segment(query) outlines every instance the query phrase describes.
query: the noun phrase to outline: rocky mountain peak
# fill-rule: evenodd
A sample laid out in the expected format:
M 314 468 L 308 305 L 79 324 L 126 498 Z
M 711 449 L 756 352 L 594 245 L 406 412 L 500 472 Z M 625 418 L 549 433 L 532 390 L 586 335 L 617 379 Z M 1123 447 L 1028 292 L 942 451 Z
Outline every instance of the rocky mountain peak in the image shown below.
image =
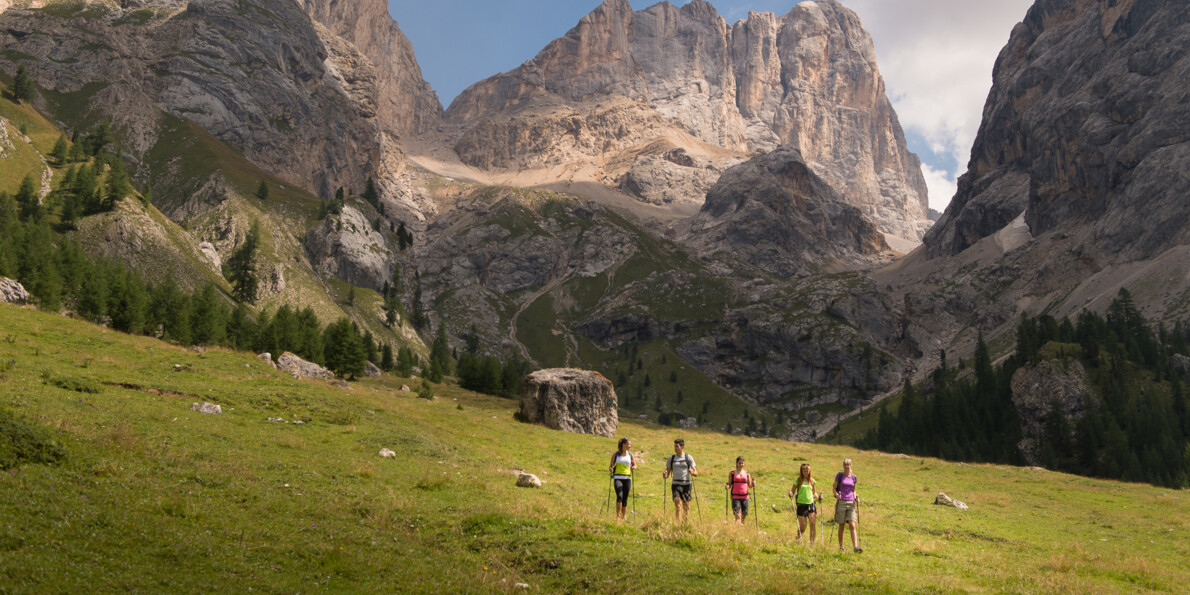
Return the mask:
M 385 0 L 298 0 L 312 19 L 325 26 L 336 35 L 351 43 L 372 62 L 377 72 L 377 110 L 380 121 L 402 135 L 422 133 L 436 125 L 444 112 L 436 94 L 424 79 L 410 43 L 391 16 Z
M 1190 15 L 1184 2 L 1161 0 L 1037 0 L 997 58 L 981 127 L 974 144 L 967 173 L 960 177 L 957 194 L 936 227 L 924 238 L 932 257 L 958 254 L 983 238 L 996 233 L 1022 214 L 1034 237 L 1053 232 L 1082 237 L 1082 242 L 1117 259 L 1147 259 L 1189 239 L 1190 204 L 1182 196 L 1190 180 L 1190 146 L 1185 133 L 1190 116 L 1190 98 L 1184 88 L 1190 77 Z
M 643 157 L 642 149 L 660 141 L 707 157 L 718 172 L 746 157 L 787 144 L 797 147 L 809 165 L 887 233 L 917 241 L 928 225 L 926 188 L 917 158 L 908 151 L 876 64 L 872 41 L 855 14 L 833 0 L 800 3 L 783 16 L 757 11 L 730 26 L 711 4 L 701 0 L 677 7 L 665 1 L 636 12 L 623 0 L 606 1 L 521 67 L 477 83 L 460 94 L 444 114 L 454 134 L 439 141 L 452 147 L 464 164 L 487 170 L 563 169 L 573 182 L 574 171 L 566 163 L 595 164 L 586 177 L 623 188 L 625 176 L 641 178 L 645 172 L 633 172 Z M 702 178 L 700 172 L 670 169 L 668 177 Z M 701 201 L 704 183 L 690 183 L 695 193 L 687 202 Z M 652 203 L 655 197 L 637 195 Z

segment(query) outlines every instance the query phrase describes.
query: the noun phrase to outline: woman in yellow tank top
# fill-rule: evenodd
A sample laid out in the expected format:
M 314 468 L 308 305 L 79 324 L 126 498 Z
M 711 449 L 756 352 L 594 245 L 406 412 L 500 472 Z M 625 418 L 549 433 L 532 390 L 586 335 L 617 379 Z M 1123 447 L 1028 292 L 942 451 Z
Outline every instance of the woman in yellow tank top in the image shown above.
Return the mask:
M 816 525 L 817 519 L 816 502 L 821 501 L 822 495 L 816 491 L 816 483 L 812 477 L 811 466 L 807 463 L 803 463 L 800 468 L 799 477 L 789 492 L 788 497 L 795 498 L 796 506 L 796 512 L 799 528 L 797 536 L 798 542 L 809 524 L 810 542 L 811 547 L 816 541 Z

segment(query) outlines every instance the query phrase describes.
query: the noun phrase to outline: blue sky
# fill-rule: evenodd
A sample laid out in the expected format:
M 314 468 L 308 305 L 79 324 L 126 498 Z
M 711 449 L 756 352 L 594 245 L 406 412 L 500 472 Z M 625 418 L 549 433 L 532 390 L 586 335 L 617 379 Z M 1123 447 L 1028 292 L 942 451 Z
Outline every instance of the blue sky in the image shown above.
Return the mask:
M 875 42 L 878 62 L 890 97 L 905 131 L 909 148 L 921 157 L 932 209 L 943 210 L 954 192 L 955 178 L 964 172 L 991 80 L 992 65 L 1015 23 L 1020 22 L 1032 0 L 841 0 L 845 5 L 858 13 Z M 599 0 L 389 0 L 390 12 L 411 41 L 423 73 L 446 106 L 464 88 L 491 75 L 513 69 L 534 56 L 542 47 L 574 26 L 580 18 L 599 5 Z M 746 17 L 749 10 L 785 14 L 796 0 L 710 0 L 729 23 Z M 630 0 L 637 11 L 655 3 L 651 0 Z M 681 6 L 689 0 L 670 0 Z

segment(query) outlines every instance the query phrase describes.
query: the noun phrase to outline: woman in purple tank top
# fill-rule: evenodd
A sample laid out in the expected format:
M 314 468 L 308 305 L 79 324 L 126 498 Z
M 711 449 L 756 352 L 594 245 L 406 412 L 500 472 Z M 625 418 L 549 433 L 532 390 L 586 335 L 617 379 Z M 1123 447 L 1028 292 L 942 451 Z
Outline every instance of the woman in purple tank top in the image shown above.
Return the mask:
M 845 524 L 849 529 L 854 553 L 861 553 L 863 549 L 858 546 L 858 522 L 857 509 L 858 497 L 856 489 L 858 481 L 858 477 L 852 473 L 852 459 L 844 459 L 843 464 L 843 471 L 836 474 L 833 485 L 834 494 L 837 499 L 836 504 L 835 521 L 839 526 L 838 539 L 840 552 L 844 551 L 843 540 Z

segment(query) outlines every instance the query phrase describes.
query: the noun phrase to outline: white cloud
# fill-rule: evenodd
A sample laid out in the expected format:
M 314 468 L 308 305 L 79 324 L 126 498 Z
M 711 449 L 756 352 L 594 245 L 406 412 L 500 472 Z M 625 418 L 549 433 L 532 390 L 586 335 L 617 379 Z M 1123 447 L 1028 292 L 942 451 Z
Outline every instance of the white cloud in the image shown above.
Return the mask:
M 958 188 L 954 177 L 943 170 L 935 169 L 927 164 L 922 163 L 922 171 L 929 193 L 929 207 L 942 213 Z
M 929 168 L 922 166 L 929 186 L 931 207 L 942 211 L 953 195 L 955 178 L 965 171 L 972 145 L 980 124 L 983 106 L 990 88 L 993 65 L 1000 50 L 1006 43 L 1013 27 L 1023 19 L 1033 0 L 844 0 L 845 4 L 857 13 L 874 39 L 878 62 L 891 101 L 905 130 L 921 136 L 936 155 L 950 157 L 958 167 L 936 160 Z M 923 161 L 931 160 L 923 154 Z

